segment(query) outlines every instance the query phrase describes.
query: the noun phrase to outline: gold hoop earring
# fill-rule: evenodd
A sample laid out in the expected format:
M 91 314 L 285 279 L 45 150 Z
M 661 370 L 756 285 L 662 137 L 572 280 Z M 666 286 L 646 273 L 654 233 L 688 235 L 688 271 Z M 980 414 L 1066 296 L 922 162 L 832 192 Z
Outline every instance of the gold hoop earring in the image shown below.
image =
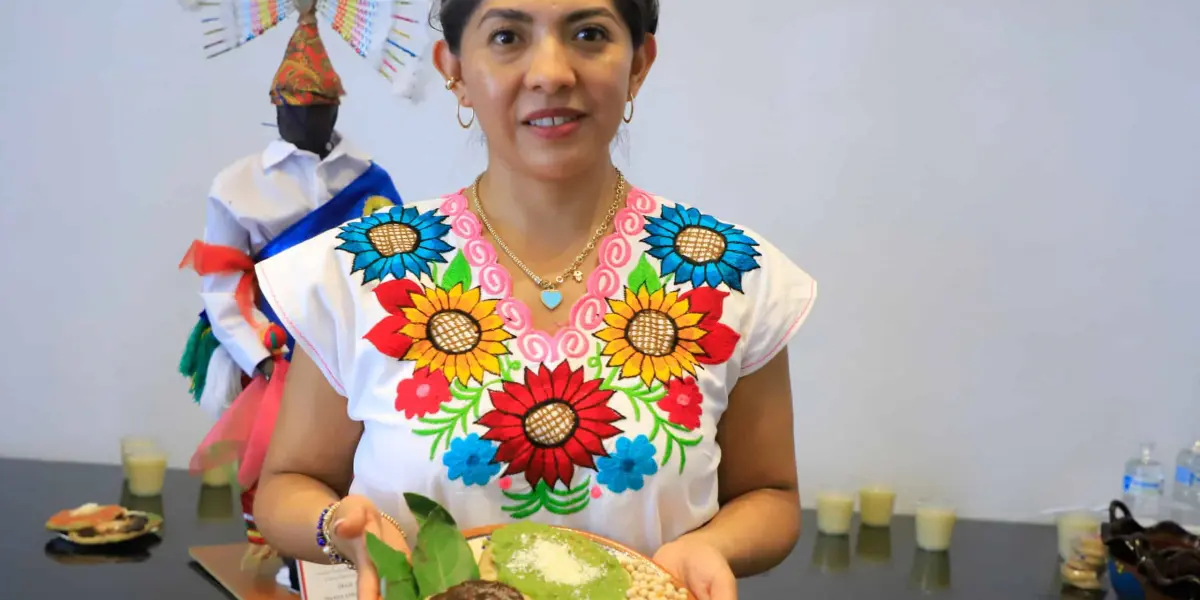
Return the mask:
M 455 77 L 450 77 L 452 78 L 447 79 L 445 85 L 445 89 L 448 91 L 452 90 L 459 81 L 459 79 Z
M 628 124 L 632 122 L 634 115 L 635 108 L 634 103 L 634 97 L 630 93 L 628 101 L 628 110 L 623 117 L 624 122 Z
M 469 122 L 464 122 L 461 115 L 461 110 L 463 107 L 461 100 L 458 103 L 456 112 L 459 125 L 464 129 L 469 129 L 474 124 L 476 117 L 475 113 L 472 109 L 471 117 Z

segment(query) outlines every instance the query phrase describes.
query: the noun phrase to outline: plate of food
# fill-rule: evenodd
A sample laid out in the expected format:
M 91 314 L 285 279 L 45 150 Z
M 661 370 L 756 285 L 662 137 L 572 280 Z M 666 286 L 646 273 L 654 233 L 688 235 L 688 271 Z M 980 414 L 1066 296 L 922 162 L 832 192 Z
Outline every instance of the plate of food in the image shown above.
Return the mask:
M 461 531 L 447 511 L 432 500 L 416 494 L 405 494 L 406 501 L 418 522 L 419 532 L 410 558 L 368 534 L 368 550 L 381 578 L 385 598 L 403 600 L 456 600 L 479 599 L 516 600 L 624 600 L 628 598 L 661 598 L 667 600 L 696 600 L 683 585 L 648 558 L 618 543 L 587 532 L 523 521 L 511 524 L 482 527 Z
M 47 529 L 58 533 L 61 538 L 75 544 L 93 546 L 117 544 L 159 532 L 163 521 L 161 516 L 147 512 L 130 510 L 117 505 L 103 505 L 89 503 L 72 509 L 65 509 L 50 517 L 46 524 Z

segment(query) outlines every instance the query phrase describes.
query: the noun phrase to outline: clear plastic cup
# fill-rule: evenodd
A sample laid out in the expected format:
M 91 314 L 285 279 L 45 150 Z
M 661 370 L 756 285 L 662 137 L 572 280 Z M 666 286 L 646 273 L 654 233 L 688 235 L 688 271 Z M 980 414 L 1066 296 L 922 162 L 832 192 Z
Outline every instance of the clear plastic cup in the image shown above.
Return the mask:
M 125 479 L 129 479 L 129 471 L 127 457 L 130 452 L 137 450 L 158 450 L 159 446 L 156 440 L 151 437 L 139 435 L 127 435 L 120 438 L 120 444 L 121 462 Z
M 950 548 L 953 530 L 957 520 L 955 507 L 951 503 L 940 500 L 926 500 L 918 503 L 915 517 L 916 525 L 916 537 L 917 545 L 920 549 L 931 552 L 937 552 L 946 551 Z
M 167 467 L 167 455 L 162 449 L 140 447 L 128 451 L 125 455 L 125 464 L 127 472 L 127 485 L 131 494 L 140 497 L 151 497 L 161 495 L 164 486 Z
M 817 505 L 818 531 L 827 535 L 846 535 L 850 532 L 854 506 L 854 497 L 850 494 L 838 491 L 828 491 L 818 494 Z
M 1080 538 L 1094 535 L 1100 533 L 1100 518 L 1096 513 L 1084 510 L 1076 510 L 1057 515 L 1056 524 L 1059 554 L 1062 561 L 1067 561 L 1074 557 L 1074 546 Z
M 876 485 L 859 489 L 859 508 L 862 523 L 870 527 L 889 527 L 894 513 L 896 494 L 892 489 L 885 486 Z

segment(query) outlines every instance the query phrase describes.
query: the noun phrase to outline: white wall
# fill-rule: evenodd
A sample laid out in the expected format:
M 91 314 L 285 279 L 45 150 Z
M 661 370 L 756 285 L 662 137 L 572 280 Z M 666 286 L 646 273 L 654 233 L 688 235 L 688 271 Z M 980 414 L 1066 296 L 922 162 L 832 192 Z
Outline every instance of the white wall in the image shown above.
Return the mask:
M 792 349 L 802 491 L 876 480 L 894 482 L 907 502 L 923 494 L 948 495 L 970 516 L 1025 520 L 1047 505 L 1108 499 L 1116 490 L 1123 461 L 1143 438 L 1157 439 L 1167 455 L 1199 431 L 1200 255 L 1200 77 L 1200 4 L 1193 0 L 1109 1 L 778 0 L 742 3 L 672 0 L 664 7 L 660 58 L 620 159 L 639 185 L 755 227 L 822 281 L 822 300 Z M 156 431 L 181 465 L 207 426 L 174 368 L 198 307 L 195 277 L 175 267 L 188 242 L 200 233 L 206 187 L 220 167 L 263 146 L 272 134 L 267 89 L 291 28 L 282 28 L 231 55 L 205 62 L 191 18 L 170 1 L 15 2 L 0 21 L 0 227 L 0 401 L 9 417 L 0 440 L 0 455 L 114 462 L 118 435 Z M 327 32 L 333 58 L 349 90 L 340 127 L 377 156 L 409 199 L 439 194 L 467 183 L 483 164 L 479 142 L 458 130 L 451 100 L 434 86 L 429 101 L 414 109 L 388 96 L 384 84 Z

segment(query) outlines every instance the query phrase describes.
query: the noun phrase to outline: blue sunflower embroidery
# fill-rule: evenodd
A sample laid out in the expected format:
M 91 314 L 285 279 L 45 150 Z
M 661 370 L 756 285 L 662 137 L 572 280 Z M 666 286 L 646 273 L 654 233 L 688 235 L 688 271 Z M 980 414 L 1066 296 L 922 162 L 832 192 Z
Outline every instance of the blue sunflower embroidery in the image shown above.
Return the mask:
M 715 288 L 723 282 L 732 290 L 742 292 L 742 278 L 745 273 L 759 268 L 757 258 L 760 254 L 755 248 L 759 244 L 740 229 L 722 222 L 693 208 L 663 206 L 660 217 L 647 217 L 646 236 L 642 241 L 650 247 L 648 254 L 661 260 L 661 275 L 673 274 L 676 283 L 690 282 L 695 288 L 704 285 Z
M 606 487 L 614 493 L 621 493 L 627 490 L 639 491 L 643 488 L 646 477 L 656 474 L 658 470 L 658 465 L 654 458 L 656 448 L 645 435 L 640 435 L 631 440 L 627 436 L 617 439 L 615 452 L 606 457 L 596 458 L 597 472 L 597 482 Z
M 449 470 L 448 477 L 452 480 L 462 479 L 464 485 L 484 486 L 499 473 L 502 464 L 494 461 L 496 447 L 494 443 L 481 439 L 478 434 L 473 433 L 464 438 L 453 439 L 449 450 L 443 456 L 443 463 Z
M 363 282 L 380 281 L 389 273 L 396 279 L 402 279 L 409 273 L 418 276 L 423 273 L 432 276 L 431 263 L 447 263 L 443 255 L 454 248 L 441 238 L 451 229 L 445 222 L 446 217 L 437 215 L 435 209 L 420 214 L 416 208 L 396 206 L 384 212 L 375 213 L 343 225 L 337 237 L 345 242 L 336 248 L 354 254 L 352 273 L 363 271 Z

